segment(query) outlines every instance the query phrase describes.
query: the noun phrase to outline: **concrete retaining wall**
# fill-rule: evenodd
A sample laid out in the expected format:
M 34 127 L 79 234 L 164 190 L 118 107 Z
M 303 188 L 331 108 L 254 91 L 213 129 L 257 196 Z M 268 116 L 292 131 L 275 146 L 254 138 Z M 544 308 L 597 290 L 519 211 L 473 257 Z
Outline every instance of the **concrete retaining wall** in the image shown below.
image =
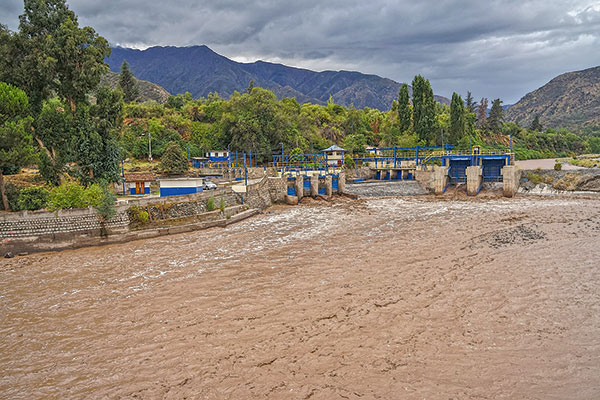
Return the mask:
M 166 198 L 145 198 L 119 202 L 115 217 L 105 222 L 99 215 L 94 208 L 84 209 L 62 210 L 55 212 L 40 211 L 32 212 L 0 213 L 0 256 L 10 252 L 15 253 L 64 249 L 124 241 L 151 236 L 180 232 L 181 226 L 164 226 L 166 222 L 171 225 L 178 224 L 200 229 L 214 225 L 213 221 L 219 220 L 228 215 L 234 222 L 237 212 L 243 211 L 240 207 L 242 196 L 234 194 L 230 187 L 217 190 L 184 196 L 174 196 Z M 286 183 L 283 179 L 264 176 L 259 182 L 249 186 L 244 196 L 245 207 L 258 210 L 268 207 L 273 203 L 284 201 L 286 193 Z M 149 212 L 150 221 L 142 225 L 130 217 L 136 208 Z M 218 209 L 222 197 L 227 207 L 224 217 L 219 209 L 208 213 L 206 202 L 212 196 Z M 156 231 L 158 226 L 159 233 L 143 233 Z

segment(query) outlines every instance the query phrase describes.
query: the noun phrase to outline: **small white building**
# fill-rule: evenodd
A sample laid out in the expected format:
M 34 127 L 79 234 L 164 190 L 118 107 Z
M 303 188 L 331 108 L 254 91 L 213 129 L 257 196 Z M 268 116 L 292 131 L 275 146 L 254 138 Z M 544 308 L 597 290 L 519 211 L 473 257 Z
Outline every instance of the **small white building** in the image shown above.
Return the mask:
M 206 153 L 206 157 L 209 161 L 213 162 L 218 161 L 228 161 L 229 159 L 229 152 L 225 150 L 211 150 Z
M 326 157 L 328 166 L 337 167 L 342 167 L 344 163 L 344 154 L 346 150 L 336 145 L 332 145 L 332 146 L 322 151 L 322 152 Z
M 129 194 L 134 195 L 139 195 L 150 194 L 150 183 L 155 181 L 156 177 L 151 173 L 128 173 L 124 175 L 125 181 L 128 185 L 129 190 Z
M 160 188 L 160 197 L 191 194 L 203 192 L 203 178 L 196 178 L 184 177 L 182 178 L 162 178 L 159 180 Z

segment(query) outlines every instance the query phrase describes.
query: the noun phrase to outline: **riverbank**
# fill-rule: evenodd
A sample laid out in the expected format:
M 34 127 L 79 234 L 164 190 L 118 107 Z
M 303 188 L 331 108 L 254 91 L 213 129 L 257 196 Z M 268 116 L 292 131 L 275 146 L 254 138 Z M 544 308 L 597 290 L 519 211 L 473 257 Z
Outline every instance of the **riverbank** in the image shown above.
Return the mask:
M 527 197 L 455 200 L 431 196 L 354 200 L 292 207 L 279 206 L 236 225 L 99 247 L 40 254 L 0 261 L 0 310 L 3 316 L 0 362 L 5 368 L 0 380 L 0 396 L 15 399 L 47 398 L 284 398 L 288 399 L 375 398 L 435 399 L 462 398 L 555 398 L 588 399 L 600 396 L 597 378 L 600 374 L 600 326 L 597 265 L 600 230 L 600 199 Z

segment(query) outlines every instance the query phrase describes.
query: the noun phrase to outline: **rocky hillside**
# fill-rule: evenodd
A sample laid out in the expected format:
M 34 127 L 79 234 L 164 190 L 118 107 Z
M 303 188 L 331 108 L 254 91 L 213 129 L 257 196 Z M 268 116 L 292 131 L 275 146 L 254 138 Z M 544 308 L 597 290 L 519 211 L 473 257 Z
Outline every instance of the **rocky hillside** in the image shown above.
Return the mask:
M 235 91 L 245 91 L 252 80 L 254 85 L 273 90 L 279 98 L 294 97 L 301 103 L 309 102 L 317 104 L 325 104 L 331 94 L 337 104 L 359 108 L 369 107 L 384 110 L 391 109 L 392 101 L 397 98 L 400 83 L 377 76 L 348 71 L 327 71 L 319 72 L 260 61 L 252 63 L 238 63 L 216 53 L 206 46 L 195 46 L 191 47 L 153 47 L 142 51 L 115 47 L 107 61 L 112 71 L 118 72 L 122 61 L 126 59 L 133 73 L 139 78 L 158 83 L 174 94 L 188 91 L 196 98 L 208 95 L 211 91 L 227 98 Z M 436 95 L 438 101 L 449 104 L 449 99 Z
M 542 126 L 557 128 L 562 127 L 577 129 L 587 125 L 600 125 L 600 66 L 579 71 L 566 73 L 558 76 L 542 87 L 526 95 L 518 102 L 506 111 L 506 120 L 518 122 L 521 126 L 529 126 L 536 115 L 539 115 Z
M 165 103 L 171 94 L 166 89 L 159 85 L 148 81 L 136 79 L 140 95 L 138 100 L 142 102 L 149 100 L 153 100 L 159 103 Z M 102 79 L 101 84 L 106 84 L 114 89 L 118 84 L 119 78 L 119 74 L 115 72 L 109 71 Z

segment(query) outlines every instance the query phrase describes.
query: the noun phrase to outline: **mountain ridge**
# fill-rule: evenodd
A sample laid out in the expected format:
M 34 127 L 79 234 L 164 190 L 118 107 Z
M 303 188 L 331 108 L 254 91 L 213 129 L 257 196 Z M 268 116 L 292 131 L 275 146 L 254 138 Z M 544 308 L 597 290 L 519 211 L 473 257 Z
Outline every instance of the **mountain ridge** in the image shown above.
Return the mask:
M 516 122 L 523 126 L 529 126 L 535 117 L 539 116 L 541 122 L 544 127 L 555 128 L 561 127 L 575 129 L 591 125 L 600 125 L 600 65 L 582 70 L 567 72 L 556 76 L 547 83 L 534 91 L 528 93 L 506 111 L 506 120 Z
M 328 70 L 319 72 L 260 60 L 249 63 L 240 63 L 221 55 L 204 45 L 186 47 L 166 46 L 156 46 L 143 50 L 114 47 L 111 55 L 107 60 L 111 70 L 117 73 L 123 60 L 127 60 L 133 73 L 138 78 L 159 84 L 173 94 L 189 91 L 194 97 L 203 97 L 214 91 L 227 98 L 235 91 L 244 91 L 252 80 L 258 86 L 271 90 L 279 97 L 295 97 L 301 103 L 326 104 L 331 94 L 337 104 L 359 108 L 369 107 L 388 111 L 397 95 L 401 84 L 390 79 L 354 71 L 338 71 Z M 449 104 L 449 99 L 441 96 L 435 96 L 438 102 Z

